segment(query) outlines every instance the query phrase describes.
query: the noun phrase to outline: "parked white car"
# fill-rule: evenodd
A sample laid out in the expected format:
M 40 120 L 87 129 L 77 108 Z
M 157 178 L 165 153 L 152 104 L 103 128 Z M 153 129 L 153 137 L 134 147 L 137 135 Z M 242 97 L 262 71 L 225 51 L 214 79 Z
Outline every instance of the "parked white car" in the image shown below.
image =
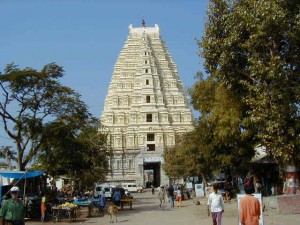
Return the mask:
M 94 197 L 98 198 L 100 195 L 102 190 L 104 192 L 105 196 L 107 199 L 111 199 L 112 197 L 112 192 L 113 186 L 108 184 L 96 184 L 95 187 L 94 193 Z
M 132 192 L 139 192 L 139 193 L 143 192 L 143 187 L 139 186 L 138 186 L 134 183 L 122 183 L 121 186 L 122 184 L 122 189 L 123 187 L 125 191 Z

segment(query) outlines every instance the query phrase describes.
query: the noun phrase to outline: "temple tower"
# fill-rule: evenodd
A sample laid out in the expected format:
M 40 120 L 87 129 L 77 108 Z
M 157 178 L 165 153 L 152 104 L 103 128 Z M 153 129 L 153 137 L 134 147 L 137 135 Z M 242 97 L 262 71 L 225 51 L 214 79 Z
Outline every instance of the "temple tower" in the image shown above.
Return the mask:
M 169 180 L 165 175 L 161 166 L 163 162 L 162 154 L 165 149 L 175 145 L 176 137 L 193 129 L 193 117 L 192 112 L 189 108 L 187 98 L 175 64 L 166 46 L 159 33 L 159 26 L 147 27 L 146 26 L 134 28 L 131 24 L 129 27 L 129 35 L 121 51 L 114 68 L 112 79 L 110 83 L 101 118 L 102 125 L 102 131 L 108 133 L 111 148 L 114 153 L 114 157 L 110 160 L 111 172 L 107 178 L 107 182 L 118 184 L 124 182 L 134 182 L 137 184 L 160 186 L 158 185 L 168 184 Z

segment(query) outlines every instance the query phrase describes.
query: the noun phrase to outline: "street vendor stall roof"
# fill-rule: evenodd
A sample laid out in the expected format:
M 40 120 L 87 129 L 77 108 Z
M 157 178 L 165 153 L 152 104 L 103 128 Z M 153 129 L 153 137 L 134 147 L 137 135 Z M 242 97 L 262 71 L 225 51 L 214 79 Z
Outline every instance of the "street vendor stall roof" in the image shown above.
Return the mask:
M 24 192 L 23 199 L 25 195 L 26 184 L 26 180 L 27 178 L 31 178 L 39 176 L 45 173 L 43 172 L 45 171 L 20 171 L 4 170 L 0 170 L 0 176 L 7 178 L 11 178 L 21 180 L 21 179 L 25 179 Z M 0 185 L 0 200 L 2 200 L 2 185 Z M 5 196 L 7 194 L 6 192 Z M 16 184 L 18 183 L 17 181 Z
M 2 171 L 0 169 L 0 176 L 6 177 L 6 178 L 23 179 L 35 177 L 39 176 L 45 173 L 43 172 L 45 171 L 13 171 L 9 170 L 11 171 L 6 170 Z

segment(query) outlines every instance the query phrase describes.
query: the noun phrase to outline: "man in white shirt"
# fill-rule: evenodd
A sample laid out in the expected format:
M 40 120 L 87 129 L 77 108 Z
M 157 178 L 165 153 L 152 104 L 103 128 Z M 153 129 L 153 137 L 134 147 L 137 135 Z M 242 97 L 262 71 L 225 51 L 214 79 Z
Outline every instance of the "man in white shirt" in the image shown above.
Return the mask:
M 213 222 L 213 225 L 222 225 L 222 215 L 224 211 L 224 202 L 221 193 L 218 193 L 218 189 L 217 185 L 213 185 L 213 187 L 214 191 L 211 193 L 209 195 L 207 204 L 209 205 Z

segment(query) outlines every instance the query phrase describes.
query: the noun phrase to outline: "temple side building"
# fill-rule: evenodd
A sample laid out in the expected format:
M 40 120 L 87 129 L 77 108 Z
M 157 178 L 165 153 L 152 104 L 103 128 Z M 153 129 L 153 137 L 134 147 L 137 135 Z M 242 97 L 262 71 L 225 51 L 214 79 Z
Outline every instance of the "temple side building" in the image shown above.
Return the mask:
M 138 185 L 152 185 L 157 186 L 169 183 L 169 179 L 164 173 L 162 169 L 163 158 L 162 153 L 166 148 L 174 146 L 178 136 L 193 130 L 193 117 L 191 109 L 188 106 L 188 100 L 185 94 L 184 88 L 178 73 L 177 67 L 172 58 L 165 43 L 160 36 L 159 26 L 149 27 L 144 26 L 135 28 L 130 24 L 128 37 L 117 59 L 105 101 L 103 111 L 101 117 L 102 127 L 102 131 L 108 133 L 110 145 L 114 155 L 110 161 L 111 171 L 107 178 L 107 182 L 118 184 L 124 182 L 134 182 Z

